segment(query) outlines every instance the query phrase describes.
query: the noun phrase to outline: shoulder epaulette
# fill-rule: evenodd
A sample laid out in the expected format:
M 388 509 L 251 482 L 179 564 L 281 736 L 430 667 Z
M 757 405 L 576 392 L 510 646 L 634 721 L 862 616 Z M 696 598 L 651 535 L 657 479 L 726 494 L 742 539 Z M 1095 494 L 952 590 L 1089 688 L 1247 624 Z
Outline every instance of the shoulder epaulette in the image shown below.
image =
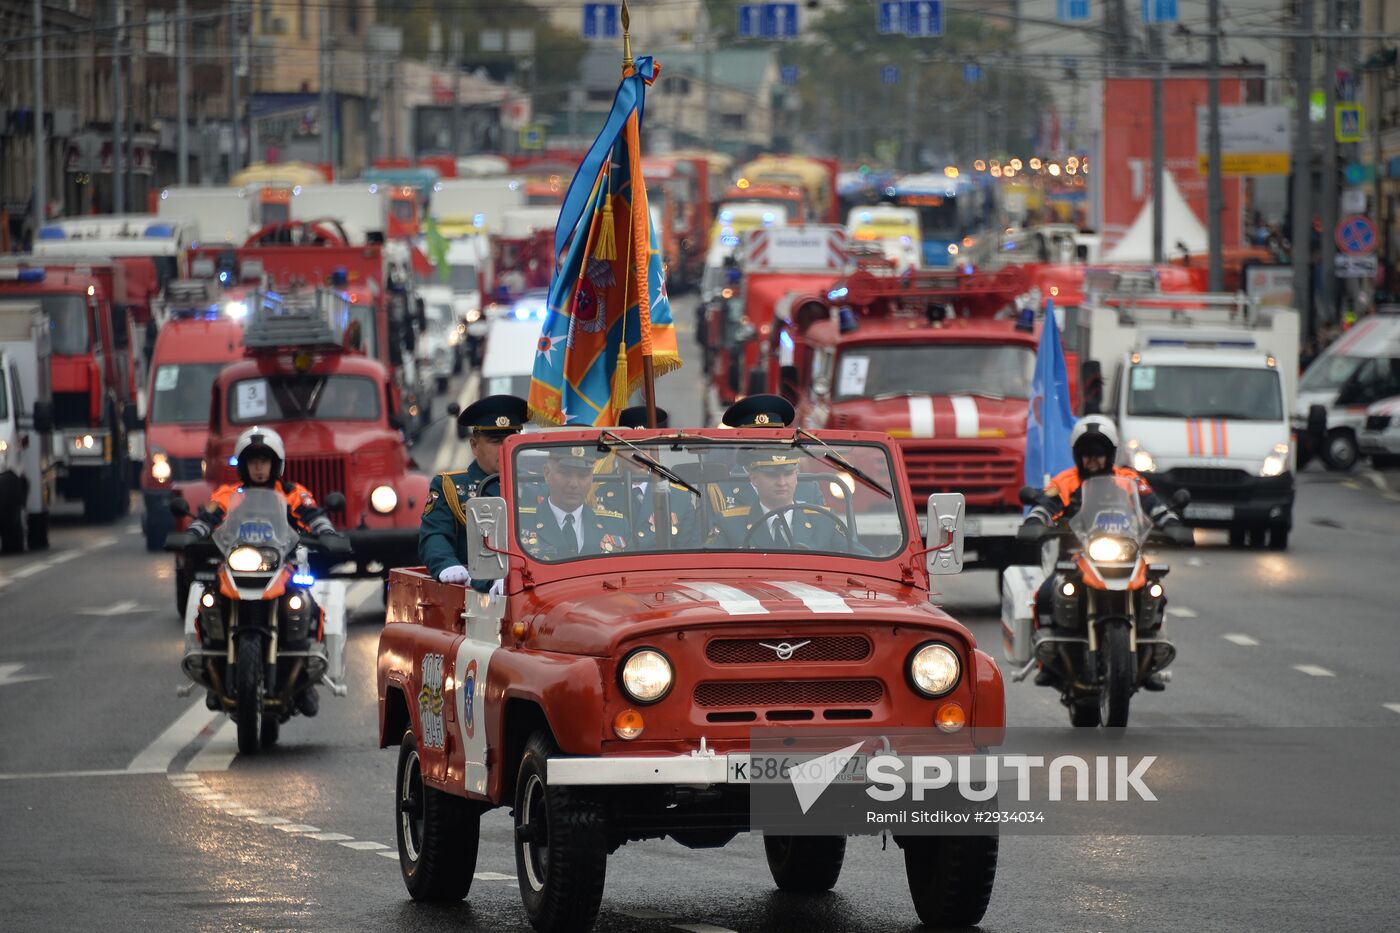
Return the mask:
M 751 507 L 746 506 L 737 506 L 733 508 L 722 510 L 721 514 L 725 517 L 729 518 L 747 516 L 751 513 Z

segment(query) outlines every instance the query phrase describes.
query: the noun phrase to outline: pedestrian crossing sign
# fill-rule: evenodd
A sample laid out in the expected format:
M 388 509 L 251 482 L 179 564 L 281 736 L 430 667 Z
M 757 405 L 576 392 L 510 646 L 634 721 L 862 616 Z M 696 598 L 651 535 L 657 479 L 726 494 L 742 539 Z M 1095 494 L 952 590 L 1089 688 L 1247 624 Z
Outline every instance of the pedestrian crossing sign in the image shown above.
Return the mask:
M 1338 103 L 1335 107 L 1335 138 L 1337 142 L 1342 143 L 1361 142 L 1363 134 L 1364 125 L 1362 104 Z

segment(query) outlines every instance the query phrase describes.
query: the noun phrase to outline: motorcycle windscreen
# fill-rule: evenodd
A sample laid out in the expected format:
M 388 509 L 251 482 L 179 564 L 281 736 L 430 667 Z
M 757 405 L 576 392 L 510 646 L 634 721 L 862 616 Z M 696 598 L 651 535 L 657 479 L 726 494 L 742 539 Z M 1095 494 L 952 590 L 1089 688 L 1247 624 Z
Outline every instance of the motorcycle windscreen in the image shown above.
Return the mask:
M 1140 545 L 1151 529 L 1151 522 L 1142 510 L 1135 478 L 1115 475 L 1090 477 L 1081 487 L 1081 506 L 1069 522 L 1071 530 L 1083 541 L 1105 535 L 1126 538 Z
M 230 499 L 228 515 L 213 535 L 214 542 L 225 555 L 240 546 L 275 549 L 278 555 L 285 555 L 299 539 L 288 519 L 286 500 L 273 490 L 262 488 L 243 488 Z

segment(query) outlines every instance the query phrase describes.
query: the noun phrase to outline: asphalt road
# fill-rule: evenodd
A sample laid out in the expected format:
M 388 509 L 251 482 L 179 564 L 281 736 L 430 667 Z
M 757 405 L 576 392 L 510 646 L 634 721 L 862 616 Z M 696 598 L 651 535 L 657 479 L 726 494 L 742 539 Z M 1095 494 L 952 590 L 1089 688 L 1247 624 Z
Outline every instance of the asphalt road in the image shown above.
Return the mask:
M 135 517 L 111 527 L 84 527 L 75 515 L 56 520 L 51 552 L 0 559 L 0 926 L 7 930 L 490 930 L 528 930 L 518 896 L 507 811 L 487 815 L 471 897 L 460 906 L 417 906 L 405 894 L 393 848 L 393 751 L 377 749 L 373 667 L 383 607 L 373 583 L 358 588 L 347 653 L 349 696 L 323 696 L 320 717 L 291 721 L 274 751 L 251 759 L 236 756 L 231 725 L 194 698 L 177 698 L 181 642 L 168 557 L 144 552 Z M 1394 599 L 1400 539 L 1400 477 L 1364 472 L 1342 477 L 1311 469 L 1302 475 L 1292 546 L 1287 553 L 1231 550 L 1209 535 L 1195 551 L 1170 551 L 1171 630 L 1180 652 L 1168 691 L 1136 698 L 1131 729 L 1357 725 L 1376 727 L 1377 741 L 1400 747 L 1400 635 Z M 1395 929 L 1400 848 L 1394 835 L 1006 835 L 986 931 Z M 757 835 L 717 850 L 691 851 L 669 841 L 627 845 L 610 858 L 600 931 L 897 931 L 916 925 L 898 852 L 874 837 L 853 840 L 836 891 L 813 899 L 780 894 L 771 883 Z M 946 579 L 942 603 L 1000 657 L 995 588 L 990 573 Z M 691 301 L 681 297 L 676 310 L 687 367 L 660 380 L 660 395 L 676 426 L 699 423 L 698 356 L 690 340 Z M 1027 681 L 1007 684 L 1011 724 L 1069 729 L 1055 697 Z M 414 450 L 426 470 L 461 458 L 438 426 Z M 451 388 L 459 396 L 474 391 L 468 380 Z

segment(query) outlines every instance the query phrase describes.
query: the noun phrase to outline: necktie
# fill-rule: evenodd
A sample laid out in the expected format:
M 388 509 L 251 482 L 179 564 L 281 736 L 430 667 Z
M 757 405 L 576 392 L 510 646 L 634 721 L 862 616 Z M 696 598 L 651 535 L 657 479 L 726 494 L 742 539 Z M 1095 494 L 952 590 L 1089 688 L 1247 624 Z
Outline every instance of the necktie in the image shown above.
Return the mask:
M 792 534 L 783 514 L 775 514 L 770 517 L 769 528 L 770 534 L 775 545 L 781 547 L 790 547 L 793 543 Z
M 564 537 L 563 547 L 565 555 L 572 556 L 579 554 L 577 534 L 575 528 L 574 517 L 571 512 L 565 516 L 561 531 L 562 530 Z

